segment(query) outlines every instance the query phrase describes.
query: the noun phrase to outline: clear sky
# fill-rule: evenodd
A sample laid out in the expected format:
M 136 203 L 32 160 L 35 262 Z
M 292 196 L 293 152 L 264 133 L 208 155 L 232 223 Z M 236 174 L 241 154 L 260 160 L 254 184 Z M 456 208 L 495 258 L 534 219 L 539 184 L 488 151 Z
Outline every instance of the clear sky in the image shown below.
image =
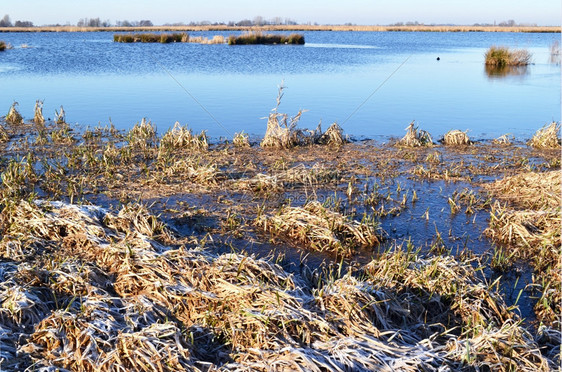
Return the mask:
M 5 14 L 9 15 L 12 22 L 17 20 L 32 21 L 35 25 L 76 23 L 81 18 L 98 18 L 114 22 L 118 20 L 137 21 L 143 19 L 151 20 L 155 25 L 167 23 L 208 21 L 213 22 L 238 21 L 242 19 L 252 19 L 257 16 L 269 19 L 276 17 L 289 18 L 300 23 L 339 24 L 347 23 L 364 24 L 385 24 L 414 21 L 427 24 L 459 24 L 490 23 L 505 21 L 512 19 L 519 23 L 535 23 L 539 25 L 561 25 L 562 5 L 560 0 L 307 0 L 174 0 L 0 0 L 0 19 Z

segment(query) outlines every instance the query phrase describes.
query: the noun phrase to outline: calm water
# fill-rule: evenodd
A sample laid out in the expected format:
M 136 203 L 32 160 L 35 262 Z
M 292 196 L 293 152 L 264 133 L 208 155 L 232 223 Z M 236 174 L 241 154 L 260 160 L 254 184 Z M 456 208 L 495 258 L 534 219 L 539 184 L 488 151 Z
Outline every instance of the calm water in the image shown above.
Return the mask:
M 283 80 L 287 88 L 279 111 L 294 114 L 300 109 L 306 109 L 300 127 L 314 128 L 321 119 L 325 128 L 336 120 L 347 133 L 358 138 L 383 138 L 402 135 L 409 122 L 414 120 L 436 138 L 451 129 L 469 130 L 470 136 L 490 139 L 509 132 L 522 140 L 530 137 L 534 131 L 552 120 L 560 121 L 560 66 L 550 63 L 550 46 L 561 34 L 479 33 L 323 32 L 305 32 L 306 46 L 245 46 L 178 44 L 113 44 L 113 33 L 0 33 L 0 39 L 12 44 L 15 48 L 0 54 L 0 112 L 6 112 L 13 101 L 19 101 L 22 115 L 32 118 L 35 99 L 44 99 L 44 114 L 51 117 L 62 104 L 67 112 L 67 121 L 85 126 L 106 125 L 110 119 L 120 129 L 130 128 L 143 117 L 151 119 L 162 133 L 177 121 L 199 131 L 205 129 L 213 138 L 228 137 L 243 130 L 255 136 L 264 135 L 266 123 L 264 119 L 275 105 L 278 86 Z M 483 54 L 491 44 L 529 49 L 533 54 L 533 65 L 505 76 L 490 76 L 484 69 Z M 190 35 L 213 36 L 221 32 L 195 33 Z

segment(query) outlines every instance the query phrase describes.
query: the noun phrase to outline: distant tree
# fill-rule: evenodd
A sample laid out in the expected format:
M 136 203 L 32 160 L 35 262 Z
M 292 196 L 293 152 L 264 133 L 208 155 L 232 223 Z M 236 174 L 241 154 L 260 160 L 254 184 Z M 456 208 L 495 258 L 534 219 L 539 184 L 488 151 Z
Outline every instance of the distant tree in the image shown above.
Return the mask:
M 101 23 L 100 18 L 94 18 L 89 20 L 88 25 L 90 27 L 101 27 Z
M 507 20 L 509 21 L 504 21 L 499 23 L 498 25 L 501 27 L 512 27 L 516 26 L 516 22 L 513 20 Z
M 144 27 L 152 27 L 153 25 L 153 23 L 149 20 L 142 20 L 139 22 L 139 26 Z
M 15 27 L 33 27 L 33 22 L 29 21 L 19 21 L 19 20 L 14 23 Z
M 258 26 L 262 26 L 268 23 L 266 21 L 262 16 L 256 16 L 255 18 L 254 16 L 253 24 Z
M 0 21 L 0 27 L 11 27 L 12 25 L 9 15 L 6 14 Z
M 132 25 L 128 20 L 124 20 L 122 21 L 116 21 L 116 26 L 121 27 L 132 27 Z
M 242 20 L 236 23 L 237 26 L 251 26 L 253 25 L 252 21 L 248 19 L 243 19 L 245 20 Z

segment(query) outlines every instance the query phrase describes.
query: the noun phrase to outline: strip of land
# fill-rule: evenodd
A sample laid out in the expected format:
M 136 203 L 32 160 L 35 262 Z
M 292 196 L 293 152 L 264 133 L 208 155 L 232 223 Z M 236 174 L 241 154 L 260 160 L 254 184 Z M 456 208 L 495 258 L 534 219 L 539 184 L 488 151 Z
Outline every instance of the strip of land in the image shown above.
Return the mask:
M 274 25 L 243 27 L 239 26 L 217 25 L 204 25 L 202 26 L 162 26 L 140 27 L 88 27 L 66 26 L 17 27 L 8 27 L 0 28 L 0 32 L 101 32 L 105 31 L 109 32 L 174 31 L 373 31 L 377 32 L 390 31 L 417 32 L 516 32 L 539 33 L 561 33 L 561 26 L 516 26 L 512 27 L 494 26 L 476 26 L 442 25 L 387 26 L 367 25 Z

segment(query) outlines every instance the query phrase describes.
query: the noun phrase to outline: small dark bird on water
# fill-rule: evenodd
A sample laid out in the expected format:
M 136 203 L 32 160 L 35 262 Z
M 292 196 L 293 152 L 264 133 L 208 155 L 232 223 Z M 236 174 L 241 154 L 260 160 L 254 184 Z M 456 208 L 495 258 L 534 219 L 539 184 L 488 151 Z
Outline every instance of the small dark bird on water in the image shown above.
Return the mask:
M 440 61 L 440 57 L 436 57 L 438 58 L 435 60 Z

